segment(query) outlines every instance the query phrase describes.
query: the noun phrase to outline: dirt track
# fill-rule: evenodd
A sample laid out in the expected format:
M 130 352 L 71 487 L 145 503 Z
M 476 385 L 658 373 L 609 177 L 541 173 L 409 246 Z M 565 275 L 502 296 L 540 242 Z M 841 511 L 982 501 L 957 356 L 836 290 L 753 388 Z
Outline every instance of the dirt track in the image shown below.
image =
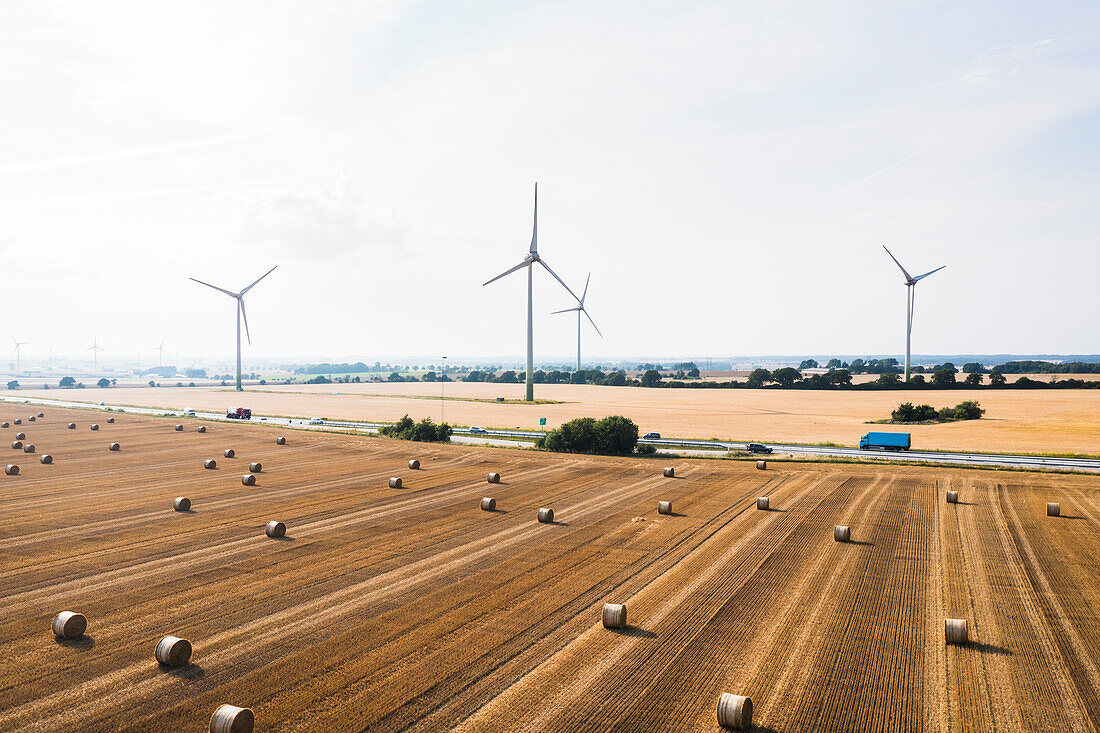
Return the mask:
M 48 409 L 44 419 L 0 430 L 3 447 L 21 475 L 0 477 L 0 730 L 205 730 L 211 711 L 224 701 L 254 708 L 260 730 L 716 730 L 714 707 L 722 690 L 751 695 L 764 730 L 1096 730 L 1100 719 L 1100 489 L 1097 478 L 883 466 L 776 464 L 766 472 L 729 461 L 676 461 L 678 479 L 661 478 L 660 463 L 417 444 L 291 431 L 282 447 L 269 427 L 211 424 L 207 434 L 172 431 L 172 421 L 121 415 L 110 426 L 102 413 Z M 178 671 L 161 670 L 151 656 L 157 638 L 180 635 L 194 644 L 192 664 Z M 53 615 L 68 608 L 89 616 L 87 638 L 59 643 L 48 629 Z M 630 628 L 619 633 L 600 626 L 600 608 L 607 601 L 627 603 Z M 945 616 L 968 618 L 971 642 L 966 648 L 943 645 Z M 268 539 L 261 528 L 271 518 L 288 523 L 287 539 Z M 38 448 L 33 456 L 7 448 L 17 430 Z M 254 459 L 265 465 L 255 488 L 239 481 Z M 851 524 L 853 543 L 834 543 L 832 526 Z M 557 524 L 536 524 L 537 507 L 553 506 Z M 193 513 L 173 512 L 173 497 L 190 497 Z M 676 515 L 658 516 L 657 499 L 672 499 Z M 1061 501 L 1062 518 L 1045 517 L 1047 500 Z M 478 499 L 495 495 L 499 511 L 481 512 Z M 770 495 L 772 511 L 756 511 L 755 496 Z M 948 487 L 960 491 L 960 505 L 943 503 Z M 484 482 L 490 470 L 501 471 L 502 485 Z M 388 489 L 388 477 L 401 475 L 405 488 Z M 0 418 L 27 417 L 8 404 Z M 218 470 L 203 470 L 203 458 L 217 458 Z M 412 456 L 423 461 L 420 472 L 405 467 Z

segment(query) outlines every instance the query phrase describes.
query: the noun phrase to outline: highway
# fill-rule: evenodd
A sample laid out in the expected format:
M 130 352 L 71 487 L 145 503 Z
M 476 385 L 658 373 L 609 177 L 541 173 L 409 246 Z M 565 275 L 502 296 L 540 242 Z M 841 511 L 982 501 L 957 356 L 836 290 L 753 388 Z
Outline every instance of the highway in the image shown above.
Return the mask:
M 973 453 L 921 451 L 882 451 L 843 447 L 828 447 L 767 443 L 775 456 L 807 456 L 864 460 L 886 459 L 891 461 L 1032 469 L 1057 469 L 1100 473 L 1100 459 Z M 454 442 L 512 447 L 533 445 L 545 433 L 532 431 L 460 428 L 454 427 Z M 721 451 L 746 450 L 747 443 L 682 439 L 641 439 L 639 444 L 650 444 L 665 452 L 687 455 L 721 455 Z M 350 430 L 374 434 L 387 423 L 359 421 L 324 420 L 319 424 L 311 424 L 309 419 L 253 415 L 254 422 L 317 430 Z M 123 406 L 51 399 L 26 399 L 4 396 L 0 400 L 5 403 L 112 410 L 138 414 L 183 416 L 180 410 Z M 195 417 L 211 421 L 228 420 L 223 413 L 196 412 Z

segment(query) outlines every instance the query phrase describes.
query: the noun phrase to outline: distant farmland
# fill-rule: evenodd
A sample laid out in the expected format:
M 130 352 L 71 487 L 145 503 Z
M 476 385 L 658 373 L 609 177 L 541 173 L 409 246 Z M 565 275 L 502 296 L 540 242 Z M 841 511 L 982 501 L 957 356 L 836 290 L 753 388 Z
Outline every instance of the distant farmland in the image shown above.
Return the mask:
M 965 399 L 977 399 L 988 412 L 982 421 L 911 427 L 914 448 L 977 451 L 1100 454 L 1100 390 L 950 390 L 857 392 L 784 390 L 683 390 L 561 385 L 536 385 L 536 397 L 561 403 L 537 405 L 491 403 L 494 397 L 523 398 L 523 385 L 447 382 L 445 419 L 456 424 L 537 429 L 542 416 L 552 428 L 574 417 L 624 414 L 634 419 L 643 432 L 656 431 L 667 437 L 719 438 L 802 443 L 830 442 L 854 447 L 862 434 L 875 427 L 865 422 L 885 418 L 901 402 L 930 403 L 935 407 L 952 406 Z M 371 383 L 363 384 L 299 385 L 256 387 L 238 395 L 229 388 L 131 388 L 71 390 L 24 390 L 3 394 L 10 398 L 32 396 L 160 407 L 224 410 L 228 406 L 246 405 L 261 414 L 393 421 L 404 415 L 440 419 L 440 383 Z M 491 402 L 459 401 L 453 397 Z
M 785 464 L 760 471 L 743 462 L 676 460 L 676 479 L 661 477 L 662 462 L 444 446 L 216 423 L 203 435 L 189 419 L 178 433 L 172 420 L 121 415 L 110 425 L 101 414 L 45 408 L 46 418 L 0 431 L 5 442 L 18 430 L 54 461 L 4 448 L 20 475 L 0 477 L 0 730 L 204 730 L 213 710 L 224 702 L 253 708 L 259 730 L 716 730 L 715 705 L 721 692 L 751 695 L 763 730 L 1095 730 L 1100 716 L 1100 490 L 1094 477 L 884 466 Z M 191 664 L 175 670 L 157 667 L 152 647 L 168 633 L 186 638 L 195 646 Z M 85 638 L 59 643 L 48 628 L 60 610 L 78 610 L 90 619 Z M 620 631 L 600 626 L 605 602 L 627 603 L 629 627 Z M 944 618 L 966 618 L 971 644 L 944 645 Z M 287 539 L 265 538 L 262 527 L 272 518 L 287 523 Z M 262 462 L 256 487 L 240 482 L 252 461 Z M 852 543 L 833 542 L 837 524 L 851 526 Z M 23 406 L 0 405 L 0 420 L 25 415 Z M 534 521 L 542 506 L 555 509 L 555 525 Z M 191 513 L 172 511 L 176 496 L 191 498 Z M 1060 501 L 1062 517 L 1046 517 L 1045 502 Z M 495 513 L 478 509 L 482 496 L 497 498 Z M 673 515 L 657 515 L 657 500 L 672 501 Z M 760 495 L 770 497 L 770 512 L 755 509 Z M 959 491 L 959 504 L 944 503 L 947 490 Z M 486 484 L 488 471 L 500 471 L 501 484 Z M 388 488 L 389 477 L 402 477 L 403 489 Z

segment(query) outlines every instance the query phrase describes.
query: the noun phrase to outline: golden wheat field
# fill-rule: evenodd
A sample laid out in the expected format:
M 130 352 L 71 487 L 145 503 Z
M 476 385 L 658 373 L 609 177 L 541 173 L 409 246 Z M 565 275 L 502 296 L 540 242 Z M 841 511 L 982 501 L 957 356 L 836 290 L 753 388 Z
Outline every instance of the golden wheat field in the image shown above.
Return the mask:
M 930 403 L 937 408 L 976 398 L 988 412 L 981 421 L 912 426 L 913 448 L 974 451 L 1100 454 L 1100 390 L 1001 391 L 987 390 L 846 392 L 842 391 L 654 389 L 564 385 L 536 385 L 536 398 L 557 401 L 553 404 L 496 403 L 494 398 L 523 399 L 523 385 L 447 382 L 447 401 L 441 404 L 439 383 L 379 383 L 255 387 L 240 395 L 227 388 L 119 388 L 107 390 L 23 390 L 20 395 L 182 409 L 186 407 L 215 411 L 243 404 L 262 414 L 390 421 L 404 416 L 444 418 L 453 424 L 536 429 L 544 416 L 550 428 L 577 417 L 622 414 L 635 420 L 642 432 L 657 431 L 664 436 L 805 443 L 827 442 L 855 446 L 861 435 L 876 428 L 866 422 L 887 417 L 900 402 Z
M 739 461 L 675 460 L 673 479 L 661 475 L 666 462 L 424 444 L 237 424 L 184 422 L 148 417 L 44 408 L 44 417 L 28 423 L 25 406 L 2 405 L 0 420 L 25 419 L 0 432 L 17 475 L 0 475 L 0 731 L 203 731 L 221 703 L 250 707 L 259 731 L 533 730 L 716 731 L 716 704 L 723 691 L 752 697 L 758 731 L 1096 730 L 1100 715 L 1100 490 L 1095 476 L 842 464 L 774 464 L 762 471 Z M 191 641 L 194 655 L 180 668 L 157 665 L 153 647 L 167 634 Z M 89 622 L 84 636 L 61 641 L 49 629 L 56 613 L 82 612 Z M 600 611 L 609 602 L 627 605 L 625 628 L 603 628 Z M 945 618 L 967 620 L 967 643 L 945 644 Z M 32 454 L 6 447 L 18 431 L 37 449 Z M 264 536 L 271 519 L 286 523 L 285 538 Z M 850 526 L 851 542 L 834 542 L 834 525 Z M 262 463 L 252 487 L 241 482 L 253 461 Z M 535 521 L 540 506 L 555 510 L 553 524 Z M 1062 517 L 1046 517 L 1047 501 L 1060 502 Z M 174 497 L 190 498 L 189 511 L 173 511 Z M 482 497 L 496 498 L 495 512 L 478 508 Z M 657 501 L 672 501 L 672 514 L 657 514 Z

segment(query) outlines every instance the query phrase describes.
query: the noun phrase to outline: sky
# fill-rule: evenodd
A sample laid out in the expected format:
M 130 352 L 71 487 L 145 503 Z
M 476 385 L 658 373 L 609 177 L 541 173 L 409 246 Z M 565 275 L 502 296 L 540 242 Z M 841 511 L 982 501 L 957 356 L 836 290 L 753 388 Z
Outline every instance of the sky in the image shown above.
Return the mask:
M 1096 279 L 1100 264 L 1100 5 L 1094 2 L 394 2 L 3 3 L 0 11 L 0 259 L 4 271 L 0 330 L 26 342 L 23 358 L 80 354 L 97 338 L 108 359 L 132 358 L 162 343 L 182 360 L 233 355 L 233 299 L 189 281 L 192 276 L 235 291 L 276 265 L 278 269 L 245 297 L 252 337 L 245 356 L 320 360 L 420 355 L 521 357 L 525 350 L 526 284 L 520 272 L 483 288 L 482 283 L 522 260 L 530 243 L 533 184 L 539 183 L 539 248 L 547 263 L 578 293 L 592 272 L 587 305 L 604 337 L 584 326 L 584 361 L 635 356 L 896 353 L 904 351 L 905 287 L 883 244 L 913 273 L 948 266 L 918 285 L 912 350 L 925 353 L 1095 353 L 1100 350 Z M 575 355 L 576 325 L 570 296 L 545 272 L 534 273 L 536 360 Z

